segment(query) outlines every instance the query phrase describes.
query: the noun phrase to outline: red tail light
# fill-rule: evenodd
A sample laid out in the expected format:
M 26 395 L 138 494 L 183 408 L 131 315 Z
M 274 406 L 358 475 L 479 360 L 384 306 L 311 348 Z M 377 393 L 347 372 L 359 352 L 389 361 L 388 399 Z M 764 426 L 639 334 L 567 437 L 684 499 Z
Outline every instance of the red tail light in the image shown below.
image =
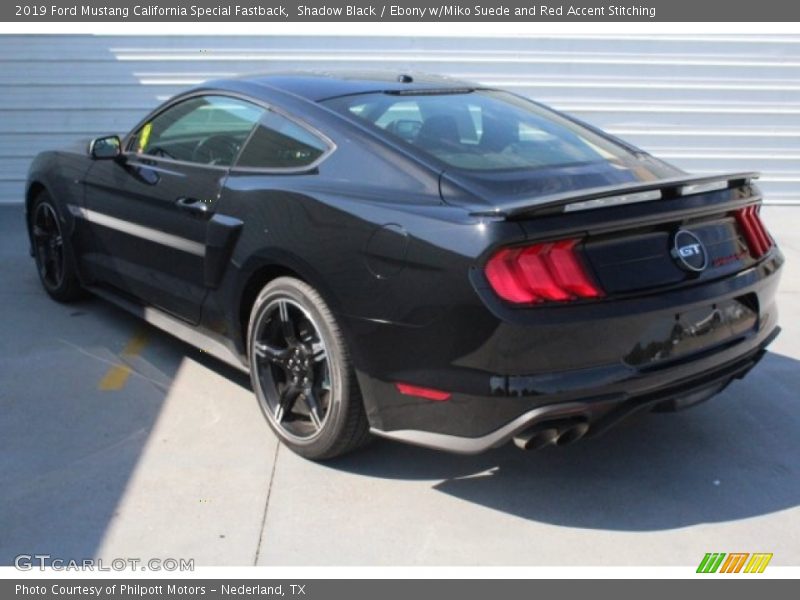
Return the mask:
M 494 291 L 502 298 L 513 303 L 563 302 L 584 298 L 596 298 L 604 295 L 586 269 L 576 248 L 580 239 L 567 239 L 516 248 L 501 249 L 491 257 L 485 268 L 485 274 Z
M 759 258 L 768 252 L 771 247 L 774 246 L 774 242 L 761 221 L 759 214 L 759 207 L 756 205 L 751 205 L 736 211 L 735 215 L 740 228 L 745 238 L 751 253 L 754 258 Z

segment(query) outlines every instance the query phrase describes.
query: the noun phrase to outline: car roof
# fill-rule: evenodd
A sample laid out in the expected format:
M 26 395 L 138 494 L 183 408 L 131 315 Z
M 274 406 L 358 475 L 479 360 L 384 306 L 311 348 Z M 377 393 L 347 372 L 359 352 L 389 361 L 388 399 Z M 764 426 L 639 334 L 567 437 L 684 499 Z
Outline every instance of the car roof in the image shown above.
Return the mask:
M 217 87 L 224 88 L 228 85 L 234 86 L 238 83 L 248 83 L 252 85 L 281 90 L 304 98 L 314 102 L 341 96 L 374 92 L 407 92 L 422 91 L 472 89 L 480 88 L 477 84 L 447 77 L 409 71 L 296 71 L 249 75 L 235 79 L 219 80 L 212 82 Z

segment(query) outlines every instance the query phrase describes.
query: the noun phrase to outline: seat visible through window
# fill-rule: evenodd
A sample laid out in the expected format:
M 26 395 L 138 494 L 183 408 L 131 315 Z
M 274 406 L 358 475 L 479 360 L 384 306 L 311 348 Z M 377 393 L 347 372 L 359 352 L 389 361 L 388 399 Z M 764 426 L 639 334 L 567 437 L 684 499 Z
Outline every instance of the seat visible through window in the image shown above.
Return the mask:
M 416 144 L 423 147 L 428 148 L 446 147 L 460 144 L 460 137 L 456 118 L 450 115 L 434 115 L 424 120 L 417 136 L 416 140 Z

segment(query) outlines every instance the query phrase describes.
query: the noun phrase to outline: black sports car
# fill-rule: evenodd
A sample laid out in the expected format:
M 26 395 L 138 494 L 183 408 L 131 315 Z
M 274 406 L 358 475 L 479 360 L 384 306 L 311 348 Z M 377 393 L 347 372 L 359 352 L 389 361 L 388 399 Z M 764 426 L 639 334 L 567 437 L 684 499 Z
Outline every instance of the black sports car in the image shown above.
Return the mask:
M 177 336 L 250 373 L 255 394 L 272 429 L 295 452 L 314 459 L 332 457 L 362 445 L 373 435 L 463 453 L 479 452 L 513 440 L 523 449 L 566 443 L 600 432 L 636 411 L 680 409 L 711 397 L 756 364 L 778 332 L 775 296 L 783 257 L 759 218 L 761 197 L 752 172 L 697 178 L 580 121 L 513 94 L 467 82 L 414 74 L 347 74 L 307 73 L 259 76 L 211 82 L 167 101 L 124 136 L 103 136 L 74 149 L 41 153 L 30 168 L 25 205 L 32 249 L 45 290 L 58 301 L 71 301 L 85 289 L 111 300 Z

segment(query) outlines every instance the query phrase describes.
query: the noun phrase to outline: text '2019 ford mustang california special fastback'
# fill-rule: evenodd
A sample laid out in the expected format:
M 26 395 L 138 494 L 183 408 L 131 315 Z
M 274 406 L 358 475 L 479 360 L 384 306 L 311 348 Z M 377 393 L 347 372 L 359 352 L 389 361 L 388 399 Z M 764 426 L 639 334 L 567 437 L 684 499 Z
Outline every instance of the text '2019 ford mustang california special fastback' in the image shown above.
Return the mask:
M 255 394 L 272 429 L 295 452 L 315 460 L 336 456 L 364 444 L 373 434 L 434 448 L 472 454 L 512 441 L 525 449 L 570 442 L 599 433 L 635 412 L 682 408 L 709 398 L 756 364 L 778 332 L 775 298 L 783 257 L 759 218 L 761 197 L 751 172 L 697 178 L 577 120 L 510 93 L 440 77 L 403 74 L 294 73 L 211 82 L 165 102 L 124 137 L 105 136 L 71 150 L 44 152 L 33 161 L 27 185 L 26 212 L 32 248 L 44 288 L 56 300 L 69 301 L 86 290 L 123 306 L 161 328 L 250 373 Z

